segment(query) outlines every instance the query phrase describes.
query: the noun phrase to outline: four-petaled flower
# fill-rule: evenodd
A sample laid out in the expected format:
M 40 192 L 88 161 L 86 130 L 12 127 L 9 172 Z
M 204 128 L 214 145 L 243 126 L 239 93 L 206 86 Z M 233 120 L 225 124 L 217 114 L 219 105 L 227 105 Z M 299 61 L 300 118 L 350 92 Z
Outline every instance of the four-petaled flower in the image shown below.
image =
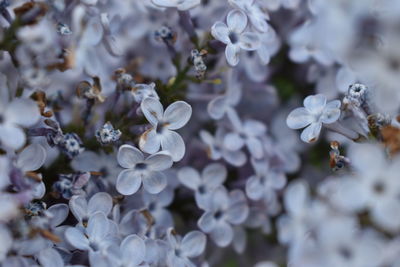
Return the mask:
M 143 151 L 152 154 L 160 150 L 160 145 L 163 151 L 167 151 L 171 154 L 173 161 L 178 161 L 182 159 L 185 153 L 185 145 L 181 136 L 173 130 L 181 129 L 189 120 L 192 113 L 192 109 L 190 105 L 183 101 L 178 101 L 173 103 L 164 110 L 162 104 L 157 99 L 150 97 L 143 99 L 141 106 L 141 110 L 146 118 L 152 126 L 152 128 L 148 130 L 140 136 L 139 146 Z
M 228 13 L 227 18 L 227 25 L 223 22 L 219 21 L 215 23 L 212 27 L 211 32 L 214 38 L 222 42 L 226 45 L 225 53 L 227 61 L 231 66 L 236 66 L 239 61 L 239 53 L 241 49 L 249 51 L 254 51 L 260 47 L 260 40 L 258 34 L 251 32 L 244 32 L 247 26 L 248 20 L 246 15 L 242 11 L 238 10 L 233 10 Z
M 131 195 L 137 192 L 142 182 L 145 190 L 152 194 L 156 194 L 162 191 L 166 187 L 167 183 L 166 178 L 161 171 L 165 170 L 171 167 L 173 162 L 171 156 L 167 153 L 162 151 L 149 156 L 145 160 L 143 153 L 135 147 L 128 145 L 124 145 L 119 148 L 117 157 L 118 163 L 127 170 L 121 171 L 117 178 L 116 187 L 118 192 L 124 195 Z
M 294 129 L 298 129 L 306 127 L 303 131 L 301 135 L 301 139 L 305 142 L 309 143 L 313 142 L 317 140 L 321 130 L 323 124 L 331 124 L 335 122 L 339 119 L 340 115 L 340 110 L 341 102 L 338 100 L 331 101 L 327 103 L 327 100 L 325 96 L 320 94 L 305 97 L 303 104 L 304 104 L 304 107 L 297 108 L 290 113 L 287 118 L 287 124 L 290 128 Z

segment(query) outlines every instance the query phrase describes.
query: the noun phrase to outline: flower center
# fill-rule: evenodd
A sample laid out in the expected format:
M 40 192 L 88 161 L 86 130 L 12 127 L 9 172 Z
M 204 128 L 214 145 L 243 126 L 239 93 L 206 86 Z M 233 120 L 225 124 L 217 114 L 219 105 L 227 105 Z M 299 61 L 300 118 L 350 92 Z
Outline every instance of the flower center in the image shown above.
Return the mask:
M 229 37 L 230 40 L 232 44 L 234 44 L 238 42 L 238 37 L 236 33 L 234 32 L 230 32 L 228 37 Z
M 144 163 L 138 163 L 137 165 L 136 163 L 135 169 L 138 170 L 145 170 L 147 167 L 148 166 Z

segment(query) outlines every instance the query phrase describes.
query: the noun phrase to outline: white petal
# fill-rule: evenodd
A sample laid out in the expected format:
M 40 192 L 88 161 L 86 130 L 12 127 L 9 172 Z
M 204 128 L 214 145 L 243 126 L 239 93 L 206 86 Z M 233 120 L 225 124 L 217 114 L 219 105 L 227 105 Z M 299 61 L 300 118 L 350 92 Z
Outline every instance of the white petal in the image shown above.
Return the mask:
M 263 157 L 264 155 L 264 148 L 263 144 L 260 139 L 254 137 L 250 137 L 246 139 L 246 145 L 250 153 L 255 159 L 259 159 Z
M 284 198 L 285 206 L 289 213 L 293 214 L 297 214 L 302 212 L 305 207 L 307 206 L 308 198 L 308 188 L 306 184 L 302 182 L 297 182 L 297 181 L 291 183 L 286 190 Z
M 228 224 L 223 221 L 218 223 L 211 233 L 211 237 L 216 244 L 220 247 L 225 247 L 229 245 L 232 242 L 233 238 L 233 231 L 232 227 Z
M 22 151 L 18 156 L 18 158 L 16 164 L 21 170 L 25 172 L 28 171 L 34 171 L 38 169 L 44 164 L 46 157 L 46 150 L 39 144 L 31 144 Z
M 338 100 L 334 100 L 336 101 L 332 101 L 327 104 L 320 119 L 323 123 L 328 124 L 336 122 L 339 119 L 340 115 L 340 109 L 339 109 L 341 102 Z
M 153 4 L 154 4 L 161 7 L 176 7 L 176 1 L 168 0 L 151 0 Z
M 169 130 L 174 130 L 182 128 L 188 122 L 190 118 L 192 113 L 192 109 L 190 105 L 187 103 L 183 101 L 177 101 L 168 106 L 164 114 L 164 119 L 163 117 L 164 123 L 165 123 L 169 124 L 167 126 Z
M 162 132 L 161 139 L 161 144 L 162 150 L 168 151 L 171 155 L 174 162 L 178 161 L 182 159 L 185 153 L 185 145 L 183 140 L 181 136 L 177 133 L 173 131 L 166 129 Z
M 254 120 L 250 119 L 248 119 L 244 121 L 243 126 L 244 130 L 248 135 L 255 136 L 261 136 L 265 134 L 267 129 L 265 124 L 259 121 Z
M 239 44 L 240 48 L 249 51 L 253 51 L 258 49 L 261 45 L 260 39 L 258 35 L 258 34 L 251 32 L 247 32 L 242 34 L 241 33 L 239 40 Z
M 157 134 L 155 129 L 150 129 L 146 131 L 140 136 L 139 145 L 140 149 L 145 152 L 148 153 L 152 154 L 160 150 L 160 136 Z
M 226 97 L 224 96 L 219 96 L 210 101 L 207 107 L 207 110 L 211 118 L 217 120 L 221 119 L 224 115 L 226 111 Z
M 227 190 L 224 186 L 220 186 L 212 193 L 211 200 L 211 208 L 215 211 L 222 209 L 223 210 L 227 209 L 229 204 L 229 198 Z
M 146 191 L 150 193 L 151 194 L 157 194 L 161 192 L 167 185 L 166 177 L 163 173 L 155 171 L 151 171 L 147 176 L 143 178 L 143 185 Z
M 122 258 L 122 262 L 127 266 L 134 266 L 138 265 L 144 260 L 146 253 L 146 249 L 144 241 L 138 236 L 136 235 L 129 235 L 122 241 L 121 246 Z
M 210 188 L 216 188 L 221 185 L 222 185 L 225 180 L 227 176 L 227 171 L 225 166 L 221 164 L 217 163 L 213 163 L 208 165 L 203 169 L 202 176 L 203 179 L 205 184 Z
M 243 166 L 246 162 L 247 160 L 246 155 L 244 152 L 240 151 L 234 151 L 224 150 L 223 152 L 223 156 L 226 161 L 230 164 L 237 167 Z
M 310 55 L 308 51 L 305 47 L 292 47 L 290 51 L 289 52 L 289 58 L 293 61 L 299 63 L 303 63 L 307 61 L 310 57 Z
M 247 236 L 246 233 L 242 227 L 234 227 L 234 233 L 233 246 L 236 252 L 240 254 L 243 253 L 246 247 L 247 240 Z
M 140 176 L 138 175 L 136 171 L 131 170 L 127 170 L 121 171 L 119 175 L 118 176 L 116 183 L 116 188 L 119 193 L 123 195 L 131 195 L 135 193 L 136 193 L 140 186 L 142 181 Z
M 303 128 L 312 123 L 313 122 L 313 118 L 307 110 L 303 107 L 300 107 L 295 109 L 287 116 L 286 122 L 289 128 L 294 129 L 298 129 Z
M 8 122 L 11 122 L 22 126 L 27 127 L 34 125 L 38 121 L 40 117 L 40 113 L 37 104 L 33 100 L 29 99 L 16 99 L 10 103 L 7 107 L 5 111 L 4 116 Z
M 181 1 L 177 6 L 178 10 L 183 11 L 185 11 L 193 8 L 197 6 L 201 3 L 201 0 L 184 0 L 186 1 Z
M 154 126 L 162 119 L 164 111 L 163 107 L 159 100 L 155 98 L 151 97 L 147 97 L 142 101 L 141 105 L 141 109 L 144 115 L 149 122 Z
M 87 202 L 84 196 L 82 196 L 76 195 L 71 198 L 69 202 L 69 206 L 72 213 L 78 221 L 82 221 L 84 217 L 87 217 Z
M 305 142 L 310 143 L 315 142 L 318 138 L 321 130 L 322 124 L 323 123 L 312 123 L 306 128 L 302 131 L 301 136 L 301 140 L 303 140 Z
M 97 212 L 89 218 L 88 225 L 86 229 L 90 240 L 94 241 L 99 242 L 103 241 L 104 237 L 108 234 L 109 228 L 109 222 L 105 214 L 101 212 Z
M 197 189 L 201 182 L 200 176 L 198 172 L 194 169 L 190 167 L 183 167 L 178 171 L 177 176 L 180 182 L 187 187 L 195 191 Z
M 185 256 L 190 258 L 195 257 L 196 257 L 202 254 L 205 248 L 206 242 L 206 237 L 202 232 L 198 231 L 192 231 L 187 234 L 186 234 L 182 240 L 181 244 L 182 252 Z
M 212 36 L 216 39 L 226 44 L 230 43 L 229 36 L 229 30 L 226 24 L 222 22 L 218 21 L 212 26 L 211 31 Z
M 88 250 L 89 248 L 89 241 L 85 236 L 83 232 L 73 227 L 71 227 L 66 230 L 65 235 L 66 240 L 74 247 L 81 250 Z
M 51 214 L 51 217 L 49 221 L 51 227 L 55 227 L 59 225 L 63 222 L 64 222 L 68 215 L 69 211 L 68 205 L 61 203 L 63 204 L 57 204 L 53 205 L 46 210 Z
M 263 32 L 267 32 L 269 28 L 268 24 L 265 19 L 261 16 L 253 15 L 255 16 L 250 16 L 250 18 L 249 18 L 251 23 L 258 31 Z
M 311 95 L 306 97 L 303 102 L 305 108 L 312 114 L 320 114 L 324 108 L 326 104 L 327 100 L 325 96 L 321 94 L 316 94 L 318 95 Z
M 0 125 L 0 138 L 1 144 L 7 147 L 9 147 L 13 149 L 18 149 L 22 147 L 25 144 L 26 138 L 24 133 L 20 128 L 10 124 L 6 125 Z
M 39 263 L 44 267 L 63 267 L 65 266 L 63 260 L 60 255 L 56 250 L 51 248 L 47 248 L 39 252 L 38 259 Z
M 111 212 L 112 206 L 112 200 L 111 196 L 107 193 L 103 192 L 99 192 L 97 193 L 91 197 L 88 203 L 88 214 L 90 215 L 95 213 L 99 211 L 103 212 L 106 216 Z
M 235 31 L 233 32 L 239 33 L 243 32 L 247 25 L 247 17 L 241 10 L 235 9 L 231 11 L 230 11 L 227 16 L 227 25 L 230 31 Z
M 237 133 L 236 132 L 227 133 L 224 139 L 224 145 L 228 150 L 235 151 L 241 149 L 244 145 L 244 141 L 242 137 Z
M 199 218 L 198 223 L 198 225 L 200 229 L 204 232 L 208 233 L 212 231 L 215 227 L 216 223 L 216 221 L 214 217 L 214 214 L 210 212 L 206 212 Z
M 231 44 L 226 45 L 225 54 L 228 64 L 233 67 L 237 65 L 239 61 L 239 54 L 240 50 L 239 46 Z
M 249 198 L 253 200 L 259 200 L 262 198 L 264 191 L 264 187 L 260 182 L 260 178 L 259 178 L 255 176 L 251 176 L 246 182 L 246 188 L 245 186 L 246 193 Z
M 136 148 L 130 145 L 122 145 L 119 149 L 118 151 L 117 158 L 119 164 L 124 168 L 132 168 L 138 163 L 143 161 L 144 157 L 142 152 Z
M 106 35 L 103 40 L 103 43 L 107 51 L 112 55 L 116 57 L 123 55 L 123 51 L 120 44 L 115 37 L 116 36 L 110 35 Z
M 151 155 L 145 160 L 145 164 L 147 164 L 150 170 L 155 171 L 162 171 L 168 169 L 172 166 L 173 163 L 171 155 L 168 153 L 162 151 L 155 154 Z

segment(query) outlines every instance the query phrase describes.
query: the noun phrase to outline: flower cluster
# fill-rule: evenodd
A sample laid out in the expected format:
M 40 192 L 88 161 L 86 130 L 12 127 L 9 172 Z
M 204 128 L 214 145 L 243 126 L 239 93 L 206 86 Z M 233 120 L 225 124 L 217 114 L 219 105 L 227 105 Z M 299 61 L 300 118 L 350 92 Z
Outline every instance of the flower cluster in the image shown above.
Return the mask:
M 0 0 L 0 266 L 179 267 L 243 266 L 266 267 L 288 266 L 297 267 L 373 267 L 400 266 L 400 96 L 399 1 L 291 0 L 154 0 L 132 1 L 93 0 Z

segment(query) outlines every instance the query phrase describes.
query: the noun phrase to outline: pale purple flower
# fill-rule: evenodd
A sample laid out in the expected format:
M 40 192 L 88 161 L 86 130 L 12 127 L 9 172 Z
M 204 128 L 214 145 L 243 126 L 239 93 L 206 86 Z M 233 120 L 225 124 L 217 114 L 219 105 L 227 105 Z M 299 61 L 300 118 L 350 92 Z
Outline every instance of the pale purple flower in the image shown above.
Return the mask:
M 201 174 L 193 168 L 189 167 L 185 167 L 181 168 L 178 172 L 178 178 L 182 184 L 195 192 L 195 198 L 197 206 L 205 210 L 208 206 L 208 202 L 212 194 L 215 189 L 222 185 L 225 180 L 227 175 L 226 167 L 218 163 L 208 164 L 202 171 Z
M 109 247 L 109 250 L 111 255 L 109 258 L 112 266 L 122 266 L 129 267 L 144 266 L 148 266 L 141 263 L 145 260 L 146 250 L 146 246 L 144 240 L 137 235 L 133 234 L 124 238 L 120 245 L 121 246 L 117 246 Z
M 340 115 L 340 110 L 341 102 L 338 100 L 331 101 L 327 103 L 327 98 L 323 95 L 319 94 L 306 97 L 303 102 L 304 107 L 297 108 L 291 112 L 288 116 L 286 121 L 288 126 L 293 129 L 298 129 L 306 127 L 303 131 L 301 135 L 301 139 L 305 142 L 309 143 L 313 142 L 317 140 L 321 130 L 323 124 L 331 124 L 335 122 L 339 119 Z
M 166 189 L 157 194 L 151 194 L 144 191 L 142 195 L 142 198 L 144 206 L 143 208 L 149 211 L 153 217 L 155 221 L 155 225 L 154 226 L 166 229 L 173 226 L 173 218 L 171 212 L 167 208 L 172 202 L 174 198 L 174 192 L 167 187 Z
M 246 199 L 242 191 L 238 190 L 231 191 L 230 193 L 222 186 L 221 186 L 215 190 L 211 196 L 205 211 L 198 221 L 198 225 L 201 230 L 206 233 L 209 233 L 214 242 L 221 247 L 226 247 L 231 243 L 234 237 L 234 233 L 232 225 L 237 225 L 243 223 L 247 218 L 249 211 Z
M 227 1 L 235 7 L 241 10 L 246 14 L 254 28 L 261 32 L 267 32 L 268 30 L 268 25 L 266 21 L 267 20 L 269 20 L 269 14 L 264 11 L 260 8 L 259 3 L 262 1 L 252 0 L 229 0 Z
M 143 133 L 140 138 L 139 145 L 143 151 L 151 154 L 157 152 L 161 147 L 163 151 L 167 151 L 171 154 L 173 161 L 178 161 L 182 159 L 185 153 L 185 145 L 181 136 L 174 131 L 183 127 L 189 120 L 192 113 L 192 109 L 190 105 L 183 101 L 177 101 L 168 106 L 165 111 L 160 101 L 152 97 L 148 97 L 142 101 L 141 106 L 142 111 L 147 120 L 152 124 L 152 128 Z
M 177 267 L 189 267 L 195 266 L 190 259 L 201 255 L 205 249 L 206 243 L 206 236 L 202 232 L 198 231 L 192 231 L 186 234 L 183 238 L 178 235 L 174 235 L 172 228 L 167 231 L 168 252 L 167 253 L 167 265 Z
M 237 65 L 239 61 L 239 54 L 241 49 L 251 51 L 258 49 L 260 45 L 260 40 L 258 34 L 251 32 L 245 32 L 247 25 L 247 17 L 242 11 L 238 10 L 233 10 L 228 13 L 227 18 L 227 23 L 219 21 L 215 23 L 212 27 L 211 32 L 214 38 L 226 44 L 225 55 L 228 63 L 233 67 Z
M 116 187 L 118 192 L 124 195 L 131 195 L 136 193 L 143 181 L 144 190 L 152 194 L 156 194 L 162 191 L 166 187 L 167 183 L 165 175 L 161 171 L 165 170 L 171 167 L 173 163 L 171 156 L 167 153 L 162 151 L 149 156 L 150 157 L 144 158 L 143 152 L 132 146 L 128 145 L 124 145 L 119 148 L 117 158 L 118 162 L 125 170 L 121 171 L 117 178 Z

